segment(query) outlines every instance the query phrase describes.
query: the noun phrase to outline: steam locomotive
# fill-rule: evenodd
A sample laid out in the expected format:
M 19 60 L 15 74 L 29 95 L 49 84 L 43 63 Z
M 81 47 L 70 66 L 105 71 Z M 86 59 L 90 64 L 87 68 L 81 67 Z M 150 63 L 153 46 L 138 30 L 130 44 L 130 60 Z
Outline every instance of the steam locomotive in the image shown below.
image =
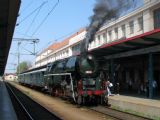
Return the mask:
M 39 68 L 34 69 L 24 72 L 19 75 L 19 83 L 27 85 L 34 86 L 44 89 L 48 90 L 50 94 L 54 95 L 55 96 L 64 97 L 72 100 L 79 104 L 85 104 L 89 102 L 102 103 L 106 102 L 105 101 L 106 90 L 104 89 L 106 88 L 105 84 L 104 67 L 105 61 L 103 60 L 98 60 L 92 55 L 86 55 L 82 56 L 74 56 L 61 60 L 56 61 L 48 64 Z

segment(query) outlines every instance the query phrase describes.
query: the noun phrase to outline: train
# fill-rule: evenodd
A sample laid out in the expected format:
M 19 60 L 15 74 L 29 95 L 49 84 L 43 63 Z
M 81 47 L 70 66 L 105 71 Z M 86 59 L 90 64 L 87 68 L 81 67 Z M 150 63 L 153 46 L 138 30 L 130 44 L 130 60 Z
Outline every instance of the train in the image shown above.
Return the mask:
M 104 73 L 108 70 L 104 67 L 106 63 L 104 59 L 98 59 L 93 56 L 93 55 L 89 54 L 88 55 L 74 56 L 60 60 L 55 61 L 44 66 L 23 72 L 19 74 L 18 79 L 18 80 L 20 84 L 32 86 L 40 88 L 44 90 L 47 90 L 51 95 L 66 98 L 71 100 L 80 105 L 90 103 L 107 104 L 108 102 L 107 98 L 106 97 L 106 78 Z

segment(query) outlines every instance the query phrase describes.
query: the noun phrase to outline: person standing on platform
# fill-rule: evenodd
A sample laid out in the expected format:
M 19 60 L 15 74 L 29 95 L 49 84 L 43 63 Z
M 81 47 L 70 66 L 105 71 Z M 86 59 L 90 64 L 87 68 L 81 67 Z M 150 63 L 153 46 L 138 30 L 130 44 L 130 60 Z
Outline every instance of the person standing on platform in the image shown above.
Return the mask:
M 110 81 L 106 81 L 106 85 L 105 83 L 106 88 L 106 92 L 108 96 L 112 96 L 110 89 L 110 87 L 113 87 L 113 85 Z
M 116 84 L 116 92 L 118 96 L 119 94 L 120 86 L 118 81 Z
M 157 83 L 156 80 L 153 80 L 152 84 L 153 90 L 153 96 L 157 95 L 156 94 Z

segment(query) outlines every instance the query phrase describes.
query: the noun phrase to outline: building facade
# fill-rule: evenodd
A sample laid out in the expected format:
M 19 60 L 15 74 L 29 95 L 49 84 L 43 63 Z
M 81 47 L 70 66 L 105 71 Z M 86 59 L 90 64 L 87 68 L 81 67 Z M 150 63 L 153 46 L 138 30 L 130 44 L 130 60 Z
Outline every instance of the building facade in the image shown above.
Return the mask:
M 110 81 L 114 84 L 114 93 L 116 88 L 117 82 L 120 86 L 120 92 L 129 92 L 129 94 L 133 93 L 135 95 L 139 95 L 146 96 L 150 98 L 160 96 L 160 92 L 155 92 L 160 90 L 160 70 L 159 66 L 160 64 L 159 59 L 160 47 L 159 43 L 160 39 L 160 0 L 144 0 L 144 5 L 131 12 L 114 20 L 108 22 L 103 25 L 96 34 L 93 41 L 89 45 L 89 51 L 97 57 L 103 56 L 106 60 L 106 62 L 109 66 L 108 71 Z M 55 43 L 39 54 L 36 58 L 36 67 L 38 67 L 57 60 L 66 58 L 80 53 L 80 45 L 82 40 L 85 39 L 86 33 L 86 29 L 82 29 L 59 43 Z M 157 84 L 155 88 L 153 85 L 154 81 Z
M 39 54 L 38 54 L 36 58 L 35 67 L 37 67 L 45 65 L 48 63 L 61 59 L 62 59 L 78 54 L 80 51 L 80 43 L 85 37 L 86 31 L 85 29 L 81 29 L 75 33 L 67 38 L 60 42 L 55 43 L 50 46 Z
M 118 41 L 133 37 L 142 34 L 153 30 L 160 27 L 160 1 L 158 0 L 144 0 L 144 5 L 131 12 L 128 14 L 118 18 L 118 19 L 111 21 L 106 24 L 103 25 L 97 33 L 96 32 L 95 38 L 89 45 L 89 50 L 99 47 L 105 44 L 109 44 Z M 55 43 L 47 48 L 47 49 L 43 51 L 39 54 L 37 55 L 35 65 L 37 67 L 41 66 L 59 59 L 63 59 L 79 53 L 80 51 L 80 42 L 84 39 L 85 39 L 86 30 L 84 29 L 79 30 L 79 31 L 60 42 Z
M 18 77 L 16 76 L 18 75 L 11 73 L 6 74 L 4 75 L 4 79 L 8 81 L 16 81 Z
M 96 48 L 104 44 L 106 44 L 114 42 L 119 40 L 123 40 L 129 38 L 145 33 L 153 30 L 160 27 L 160 5 L 160 1 L 158 0 L 144 0 L 144 5 L 135 10 L 130 13 L 119 18 L 106 24 L 107 25 L 102 26 L 95 36 L 95 40 L 90 43 L 89 48 L 90 49 Z

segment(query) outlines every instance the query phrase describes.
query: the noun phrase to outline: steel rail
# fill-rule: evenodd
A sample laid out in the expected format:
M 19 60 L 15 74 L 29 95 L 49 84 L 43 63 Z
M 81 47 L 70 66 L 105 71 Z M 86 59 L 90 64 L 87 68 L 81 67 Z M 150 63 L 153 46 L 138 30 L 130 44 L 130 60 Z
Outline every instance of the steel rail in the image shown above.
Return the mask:
M 30 113 L 29 113 L 23 104 L 16 95 L 13 91 L 12 89 L 8 84 L 8 82 L 6 85 L 8 89 L 9 87 L 9 89 L 16 100 L 25 112 L 27 116 L 28 116 L 30 120 L 34 120 Z

